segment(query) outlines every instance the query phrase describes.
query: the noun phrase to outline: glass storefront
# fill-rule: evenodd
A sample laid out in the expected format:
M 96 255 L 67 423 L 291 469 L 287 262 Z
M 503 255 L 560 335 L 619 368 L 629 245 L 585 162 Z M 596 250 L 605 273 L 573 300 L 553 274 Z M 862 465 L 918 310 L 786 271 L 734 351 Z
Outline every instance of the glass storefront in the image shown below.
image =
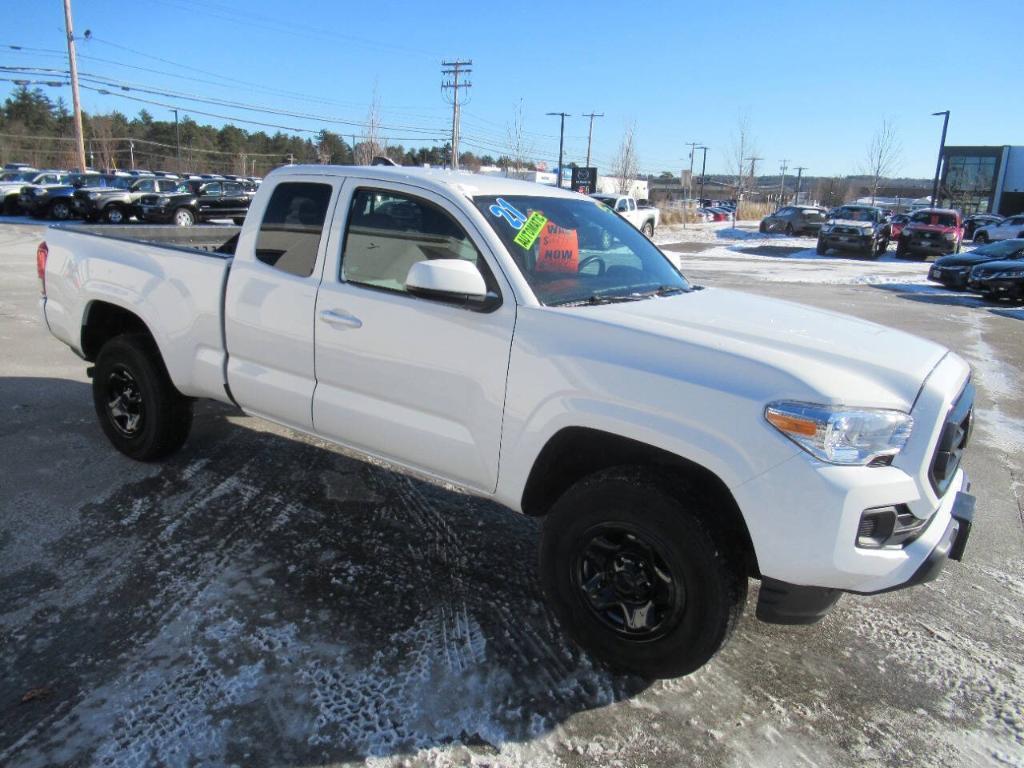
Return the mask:
M 940 205 L 960 210 L 965 216 L 977 213 L 987 213 L 992 211 L 1003 148 L 999 147 L 947 147 L 940 188 Z

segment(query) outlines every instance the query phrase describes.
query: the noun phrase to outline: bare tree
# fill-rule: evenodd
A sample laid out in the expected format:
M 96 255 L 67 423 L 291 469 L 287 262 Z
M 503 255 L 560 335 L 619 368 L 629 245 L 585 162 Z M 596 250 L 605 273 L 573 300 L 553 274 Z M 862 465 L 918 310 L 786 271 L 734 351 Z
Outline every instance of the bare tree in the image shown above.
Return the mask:
M 730 172 L 736 176 L 736 195 L 738 199 L 744 188 L 744 177 L 747 173 L 747 163 L 756 153 L 756 143 L 753 137 L 749 114 L 743 112 L 738 116 L 736 132 L 734 136 Z M 749 165 L 751 177 L 753 173 L 753 162 Z
M 524 105 L 521 98 L 514 110 L 513 121 L 506 126 L 508 154 L 512 162 L 512 171 L 524 170 L 528 162 L 528 156 L 533 154 L 534 148 L 527 140 L 524 127 Z
M 386 140 L 381 133 L 380 98 L 375 84 L 371 103 L 367 115 L 364 133 L 362 139 L 354 149 L 355 165 L 369 165 L 374 157 L 385 155 L 387 148 Z
M 617 179 L 619 194 L 628 194 L 632 185 L 638 174 L 638 161 L 635 143 L 635 132 L 636 126 L 635 122 L 627 125 L 624 131 L 617 154 L 612 165 L 612 176 Z
M 902 146 L 895 126 L 888 120 L 884 120 L 873 136 L 868 148 L 863 171 L 870 179 L 871 198 L 874 205 L 882 179 L 893 175 L 898 166 L 902 152 Z

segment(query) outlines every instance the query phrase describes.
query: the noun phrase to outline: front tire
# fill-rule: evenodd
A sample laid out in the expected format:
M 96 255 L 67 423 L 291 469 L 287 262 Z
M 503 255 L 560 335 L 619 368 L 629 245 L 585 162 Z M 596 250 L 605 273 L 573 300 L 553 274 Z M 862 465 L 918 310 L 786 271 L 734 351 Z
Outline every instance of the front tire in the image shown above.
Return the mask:
M 615 667 L 652 679 L 686 675 L 707 663 L 725 643 L 735 628 L 746 599 L 747 582 L 736 561 L 727 556 L 728 548 L 699 514 L 710 502 L 695 490 L 677 491 L 659 476 L 642 468 L 620 467 L 596 473 L 576 483 L 555 504 L 544 522 L 540 553 L 541 578 L 551 605 L 563 626 L 579 645 Z
M 103 217 L 106 222 L 110 224 L 118 225 L 127 223 L 128 216 L 124 208 L 119 205 L 111 205 L 105 210 Z
M 72 213 L 70 204 L 62 200 L 59 200 L 54 202 L 50 205 L 48 213 L 50 218 L 60 221 L 64 221 L 70 218 Z
M 172 220 L 175 225 L 185 227 L 194 225 L 195 221 L 195 216 L 192 211 L 187 208 L 179 208 L 173 212 Z
M 155 461 L 176 452 L 188 437 L 192 420 L 192 401 L 178 392 L 169 377 L 153 341 L 144 335 L 124 335 L 113 338 L 103 346 L 97 358 L 92 383 L 94 406 L 102 428 L 108 439 L 120 452 L 138 461 Z

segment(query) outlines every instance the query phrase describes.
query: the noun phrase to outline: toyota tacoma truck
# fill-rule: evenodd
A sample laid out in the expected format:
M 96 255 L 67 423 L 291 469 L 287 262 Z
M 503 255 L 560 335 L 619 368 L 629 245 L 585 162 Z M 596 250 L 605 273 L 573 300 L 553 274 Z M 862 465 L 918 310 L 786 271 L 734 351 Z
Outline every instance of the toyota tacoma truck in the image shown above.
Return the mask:
M 819 229 L 816 249 L 817 255 L 824 255 L 829 249 L 850 250 L 871 258 L 878 258 L 887 250 L 890 239 L 890 228 L 888 219 L 880 207 L 863 205 L 844 205 L 830 213 L 826 222 Z
M 645 677 L 680 676 L 710 660 L 737 626 L 751 577 L 760 581 L 756 612 L 762 621 L 805 625 L 823 617 L 843 593 L 876 594 L 927 582 L 965 551 L 974 504 L 960 461 L 971 432 L 974 390 L 965 360 L 934 342 L 839 314 L 687 281 L 648 239 L 601 203 L 575 193 L 520 181 L 446 171 L 387 167 L 290 166 L 267 175 L 241 228 L 52 226 L 37 251 L 42 316 L 51 333 L 89 364 L 95 413 L 113 448 L 139 461 L 156 461 L 184 447 L 197 398 L 210 398 L 412 473 L 463 489 L 543 520 L 538 567 L 551 607 L 568 633 L 595 656 Z
M 590 196 L 606 205 L 625 219 L 649 238 L 653 237 L 654 232 L 660 221 L 660 210 L 652 206 L 644 207 L 640 206 L 635 198 L 624 195 L 594 194 Z
M 910 220 L 902 229 L 897 243 L 896 256 L 902 258 L 913 256 L 924 258 L 930 255 L 942 255 L 960 252 L 963 236 L 962 222 L 959 212 L 949 209 L 928 208 L 915 211 L 910 215 Z

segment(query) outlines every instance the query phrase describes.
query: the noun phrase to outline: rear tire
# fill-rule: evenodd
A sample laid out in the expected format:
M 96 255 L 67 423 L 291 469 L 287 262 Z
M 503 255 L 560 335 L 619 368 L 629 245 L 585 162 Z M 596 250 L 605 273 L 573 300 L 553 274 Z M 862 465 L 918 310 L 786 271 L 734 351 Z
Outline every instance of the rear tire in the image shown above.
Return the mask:
M 654 224 L 650 221 L 646 221 L 642 226 L 641 232 L 648 238 L 652 238 L 654 234 Z
M 551 606 L 564 627 L 580 646 L 617 668 L 649 678 L 677 677 L 699 669 L 716 654 L 734 631 L 746 600 L 747 580 L 719 534 L 698 514 L 712 502 L 696 489 L 677 491 L 658 475 L 640 467 L 617 467 L 591 475 L 576 483 L 555 504 L 544 522 L 540 551 L 540 573 Z
M 175 225 L 187 227 L 195 224 L 195 216 L 192 211 L 187 208 L 180 208 L 175 210 L 172 216 L 172 220 Z
M 153 341 L 146 335 L 122 335 L 112 339 L 103 346 L 97 358 L 92 383 L 94 406 L 102 428 L 108 439 L 120 452 L 138 461 L 155 461 L 176 452 L 187 439 L 192 421 L 192 401 L 178 392 L 171 381 Z

